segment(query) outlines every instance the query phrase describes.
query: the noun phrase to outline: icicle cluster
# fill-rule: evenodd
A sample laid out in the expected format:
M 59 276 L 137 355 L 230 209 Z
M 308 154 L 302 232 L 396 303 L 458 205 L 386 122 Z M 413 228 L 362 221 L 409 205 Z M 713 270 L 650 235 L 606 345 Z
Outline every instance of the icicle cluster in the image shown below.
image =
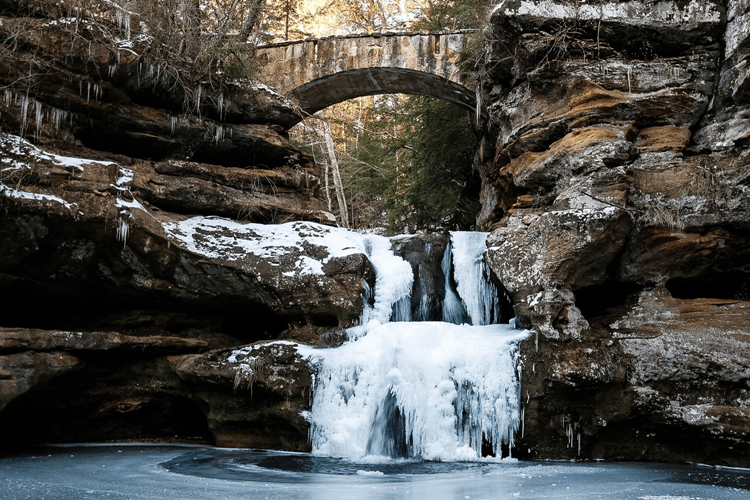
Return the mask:
M 50 120 L 56 132 L 62 127 L 70 115 L 72 125 L 73 115 L 65 111 L 52 107 L 46 107 L 42 102 L 32 98 L 27 95 L 15 93 L 10 89 L 4 89 L 4 105 L 9 108 L 14 105 L 19 106 L 21 122 L 19 133 L 21 137 L 25 136 L 28 130 L 30 118 L 29 113 L 33 108 L 34 132 L 34 138 L 38 140 L 41 133 L 45 118 Z
M 129 233 L 130 221 L 133 217 L 130 211 L 130 206 L 133 204 L 124 200 L 122 196 L 125 192 L 129 192 L 133 179 L 133 174 L 132 170 L 119 166 L 118 177 L 114 186 L 118 191 L 116 203 L 118 210 L 119 217 L 117 225 L 117 240 L 123 242 L 124 247 L 127 243 L 127 238 Z
M 519 390 L 515 375 L 516 342 L 527 335 L 507 325 L 473 326 L 430 322 L 418 323 L 391 323 L 373 328 L 365 337 L 336 349 L 322 351 L 313 403 L 311 436 L 314 454 L 358 458 L 369 455 L 408 456 L 431 460 L 474 460 L 481 457 L 483 442 L 499 455 L 502 443 L 512 445 L 513 436 L 519 425 Z

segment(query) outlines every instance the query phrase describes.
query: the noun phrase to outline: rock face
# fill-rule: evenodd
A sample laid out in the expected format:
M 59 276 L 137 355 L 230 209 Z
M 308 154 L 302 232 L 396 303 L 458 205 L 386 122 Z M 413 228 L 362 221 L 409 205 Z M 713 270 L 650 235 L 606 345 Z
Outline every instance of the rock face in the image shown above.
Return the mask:
M 209 428 L 218 446 L 275 449 L 287 449 L 299 451 L 309 451 L 308 429 L 309 425 L 304 416 L 311 409 L 313 377 L 309 363 L 297 352 L 296 343 L 283 341 L 257 344 L 237 350 L 217 350 L 205 355 L 194 355 L 171 358 L 178 376 L 183 380 L 195 385 L 198 389 L 191 389 L 209 408 L 207 419 Z
M 477 226 L 492 231 L 485 258 L 512 298 L 518 322 L 537 331 L 522 347 L 525 430 L 518 442 L 518 457 L 690 461 L 747 466 L 750 447 L 748 412 L 750 336 L 750 252 L 750 185 L 748 65 L 750 61 L 750 4 L 742 0 L 685 2 L 601 2 L 575 5 L 567 2 L 503 2 L 494 9 L 481 84 L 488 110 L 483 141 L 492 152 L 484 151 L 482 203 Z
M 0 33 L 17 37 L 17 48 L 0 56 L 0 85 L 8 87 L 0 98 L 0 350 L 0 452 L 12 445 L 58 441 L 171 440 L 294 449 L 307 448 L 307 423 L 299 414 L 310 405 L 310 372 L 288 346 L 257 348 L 261 376 L 234 381 L 246 363 L 223 364 L 237 346 L 286 338 L 316 342 L 320 332 L 353 324 L 362 310 L 364 290 L 374 282 L 374 270 L 359 243 L 340 236 L 333 245 L 322 240 L 338 231 L 333 216 L 323 210 L 317 166 L 312 159 L 290 145 L 282 127 L 267 122 L 295 113 L 293 106 L 260 84 L 234 82 L 221 95 L 207 86 L 197 109 L 184 113 L 185 94 L 157 85 L 159 76 L 124 49 L 117 64 L 95 38 L 86 58 L 65 55 L 69 34 L 56 21 L 18 16 L 20 2 L 0 2 Z M 27 79 L 31 93 L 11 89 L 16 82 Z
M 374 282 L 374 271 L 358 239 L 352 240 L 346 230 L 304 221 L 269 226 L 210 216 L 188 216 L 176 212 L 196 213 L 198 202 L 210 207 L 234 203 L 232 198 L 196 196 L 190 182 L 217 190 L 218 179 L 258 173 L 184 162 L 149 163 L 132 161 L 128 169 L 119 163 L 78 159 L 44 152 L 17 136 L 0 136 L 5 178 L 0 203 L 4 215 L 0 221 L 0 288 L 3 292 L 0 340 L 0 419 L 6 442 L 141 439 L 208 439 L 218 443 L 302 449 L 307 446 L 306 425 L 298 414 L 309 402 L 310 375 L 288 375 L 286 386 L 307 383 L 307 393 L 283 391 L 261 378 L 215 391 L 205 385 L 233 377 L 238 366 L 226 368 L 216 379 L 204 366 L 229 354 L 212 351 L 197 362 L 194 358 L 205 351 L 312 332 L 303 340 L 315 342 L 319 331 L 352 324 L 362 311 L 365 288 Z M 157 208 L 167 196 L 157 188 L 181 183 L 188 187 L 171 194 L 174 213 Z M 288 353 L 260 350 L 281 365 L 291 363 Z M 201 177 L 158 175 L 158 171 L 194 172 Z M 246 397 L 257 384 L 263 397 Z M 60 419 L 48 421 L 53 408 Z M 191 364 L 179 357 L 190 353 Z

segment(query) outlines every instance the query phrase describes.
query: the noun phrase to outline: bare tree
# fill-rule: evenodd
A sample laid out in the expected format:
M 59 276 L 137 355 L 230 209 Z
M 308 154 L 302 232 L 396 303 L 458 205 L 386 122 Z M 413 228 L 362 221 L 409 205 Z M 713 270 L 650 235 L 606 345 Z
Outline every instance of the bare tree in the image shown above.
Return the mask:
M 340 211 L 341 222 L 344 227 L 349 227 L 349 215 L 341 178 L 330 124 L 327 120 L 323 120 L 324 136 L 329 160 L 328 163 L 330 165 L 333 176 L 333 179 Z

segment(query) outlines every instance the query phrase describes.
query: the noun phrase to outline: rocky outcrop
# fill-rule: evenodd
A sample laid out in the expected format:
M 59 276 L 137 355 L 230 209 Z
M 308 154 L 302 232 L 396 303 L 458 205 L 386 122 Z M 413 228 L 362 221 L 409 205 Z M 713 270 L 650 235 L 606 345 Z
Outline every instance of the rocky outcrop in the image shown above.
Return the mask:
M 360 240 L 352 240 L 336 228 L 334 216 L 323 210 L 317 166 L 313 159 L 290 145 L 283 128 L 270 122 L 298 115 L 293 104 L 261 84 L 245 80 L 225 81 L 222 86 L 201 82 L 174 81 L 136 55 L 142 48 L 134 38 L 114 56 L 105 37 L 92 36 L 84 22 L 77 31 L 63 21 L 24 17 L 17 2 L 0 2 L 0 32 L 17 42 L 0 48 L 0 84 L 7 89 L 0 97 L 0 415 L 1 446 L 50 441 L 175 440 L 294 449 L 307 447 L 307 423 L 298 413 L 309 406 L 310 373 L 290 373 L 287 385 L 308 390 L 281 391 L 260 378 L 233 383 L 239 364 L 228 368 L 227 382 L 207 368 L 227 358 L 235 347 L 284 337 L 315 344 L 321 332 L 353 324 L 363 308 L 364 290 L 374 284 L 374 272 Z M 272 364 L 302 369 L 298 358 L 260 346 L 259 351 Z M 73 47 L 83 39 L 88 47 L 82 54 Z
M 45 152 L 16 136 L 1 136 L 3 167 L 0 230 L 0 287 L 3 291 L 0 359 L 2 366 L 1 428 L 13 433 L 6 441 L 156 439 L 171 438 L 299 449 L 307 446 L 306 423 L 298 414 L 309 402 L 310 392 L 247 398 L 258 379 L 218 392 L 204 388 L 214 380 L 209 373 L 201 383 L 175 356 L 284 337 L 316 342 L 318 332 L 351 324 L 361 313 L 365 289 L 374 283 L 374 272 L 360 239 L 341 229 L 304 221 L 269 226 L 212 216 L 188 215 L 208 211 L 229 214 L 243 191 L 222 197 L 205 195 L 204 186 L 212 193 L 262 173 L 187 162 L 128 162 L 128 167 L 109 161 L 85 160 Z M 293 185 L 282 170 L 268 174 Z M 47 420 L 53 407 L 61 418 L 52 424 Z M 204 358 L 202 365 L 220 359 L 218 354 Z M 309 370 L 297 379 L 310 382 Z M 272 202 L 283 204 L 283 194 Z
M 3 35 L 16 41 L 14 47 L 3 51 L 0 60 L 0 81 L 7 89 L 0 105 L 4 126 L 21 135 L 32 134 L 42 142 L 65 146 L 74 140 L 90 149 L 156 161 L 171 159 L 187 160 L 243 168 L 277 169 L 286 165 L 313 175 L 316 168 L 311 159 L 290 146 L 281 126 L 269 124 L 277 117 L 297 114 L 293 104 L 259 83 L 235 81 L 222 84 L 184 81 L 185 76 L 170 74 L 156 62 L 144 62 L 147 47 L 140 44 L 137 37 L 128 41 L 112 38 L 112 34 L 91 34 L 92 27 L 69 26 L 70 20 L 19 17 L 0 16 L 0 29 Z M 18 9 L 10 8 L 6 12 L 12 13 Z
M 208 424 L 218 446 L 296 450 L 309 452 L 308 423 L 304 416 L 311 410 L 313 377 L 309 362 L 299 353 L 297 344 L 287 341 L 256 344 L 237 350 L 218 350 L 204 355 L 175 357 L 171 360 L 179 377 L 191 385 L 191 391 L 208 406 Z
M 522 346 L 525 429 L 518 445 L 519 456 L 692 461 L 748 466 L 748 366 L 748 253 L 750 152 L 745 141 L 750 127 L 745 111 L 750 104 L 745 75 L 750 49 L 747 1 L 694 1 L 686 3 L 633 1 L 574 4 L 566 2 L 503 2 L 494 9 L 482 85 L 489 112 L 483 144 L 494 144 L 491 154 L 484 151 L 482 202 L 478 225 L 490 231 L 486 259 L 512 298 L 518 322 L 537 332 Z

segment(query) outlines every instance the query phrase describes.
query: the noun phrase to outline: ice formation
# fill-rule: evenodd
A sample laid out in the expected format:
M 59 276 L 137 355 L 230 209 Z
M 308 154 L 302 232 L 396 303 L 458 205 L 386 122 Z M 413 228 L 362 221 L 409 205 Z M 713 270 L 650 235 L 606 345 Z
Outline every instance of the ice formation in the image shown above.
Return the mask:
M 471 324 L 476 325 L 487 325 L 498 321 L 500 314 L 500 306 L 496 289 L 488 278 L 489 270 L 483 258 L 483 252 L 486 248 L 486 239 L 489 233 L 473 232 L 451 232 L 451 239 L 453 246 L 454 277 L 457 283 L 457 290 L 467 311 Z
M 376 455 L 446 461 L 475 460 L 481 457 L 483 441 L 499 456 L 502 442 L 512 444 L 513 436 L 519 425 L 519 389 L 515 374 L 516 342 L 527 336 L 527 332 L 515 330 L 509 325 L 472 326 L 433 322 L 410 323 L 390 323 L 372 328 L 366 336 L 335 349 L 317 351 L 319 358 L 313 403 L 311 435 L 314 454 L 355 458 Z
M 441 265 L 445 280 L 445 292 L 442 307 L 442 321 L 455 324 L 461 324 L 465 322 L 466 313 L 463 305 L 455 290 L 451 281 L 451 276 L 452 246 L 449 242 L 444 253 Z
M 359 323 L 366 326 L 373 320 L 381 324 L 391 321 L 410 321 L 410 299 L 413 282 L 413 276 L 411 266 L 404 260 L 393 253 L 390 240 L 384 237 L 375 235 L 362 235 L 366 252 L 376 272 L 376 284 L 374 292 L 374 305 L 366 304 Z
M 446 286 L 443 301 L 443 322 L 407 322 L 412 282 L 410 265 L 392 253 L 389 242 L 382 238 L 369 241 L 367 251 L 376 269 L 375 306 L 364 309 L 361 326 L 349 330 L 349 342 L 336 349 L 316 350 L 311 359 L 317 369 L 310 430 L 314 454 L 359 459 L 370 456 L 407 457 L 444 461 L 477 460 L 488 449 L 500 459 L 503 443 L 512 448 L 514 435 L 520 424 L 520 394 L 516 370 L 518 341 L 528 336 L 529 332 L 515 330 L 514 325 L 488 324 L 499 317 L 498 301 L 493 287 L 486 278 L 482 255 L 487 233 L 453 233 L 453 252 L 447 247 L 442 263 Z M 455 273 L 463 299 L 459 299 L 451 284 L 451 253 L 455 264 Z M 466 317 L 464 304 L 474 326 L 461 324 Z

